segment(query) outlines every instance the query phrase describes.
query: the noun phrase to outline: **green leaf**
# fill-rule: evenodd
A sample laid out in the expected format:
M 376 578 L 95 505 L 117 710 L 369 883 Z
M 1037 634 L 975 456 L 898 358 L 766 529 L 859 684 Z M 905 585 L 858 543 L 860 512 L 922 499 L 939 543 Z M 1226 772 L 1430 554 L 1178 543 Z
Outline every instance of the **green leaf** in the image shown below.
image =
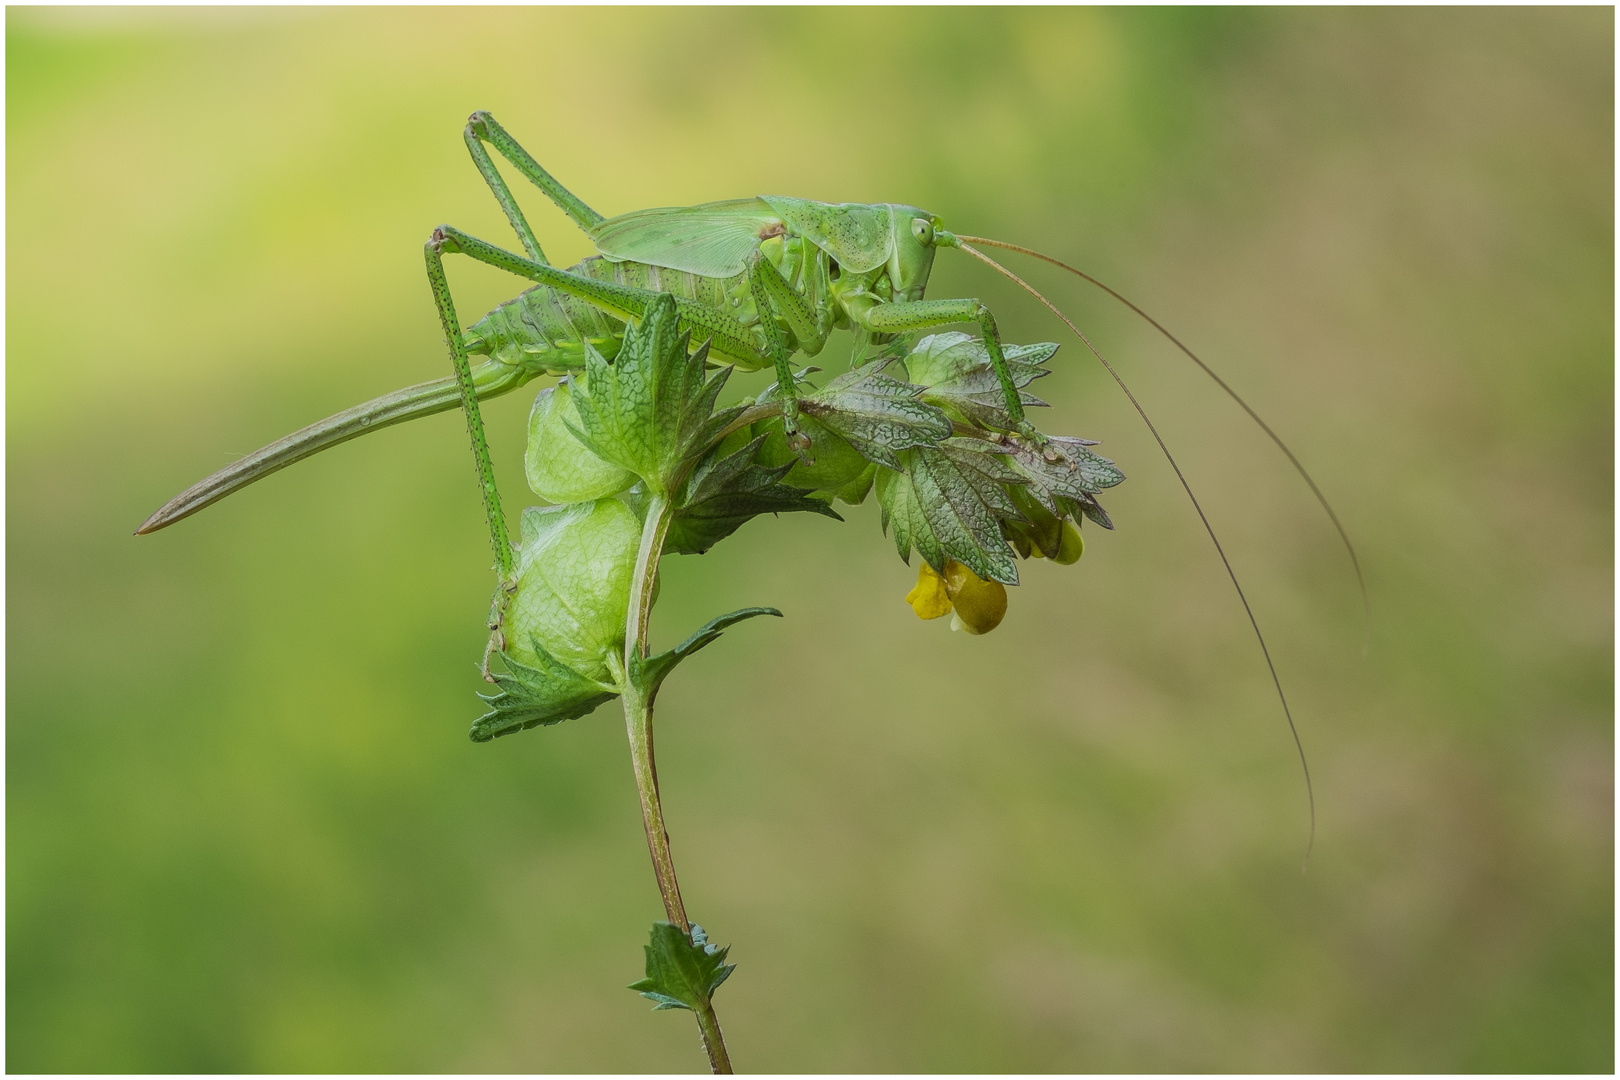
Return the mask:
M 730 947 L 719 947 L 708 942 L 701 926 L 693 924 L 690 935 L 669 922 L 654 922 L 650 934 L 650 944 L 644 947 L 646 956 L 646 977 L 628 986 L 654 1002 L 654 1010 L 681 1008 L 695 1010 L 710 1000 L 713 993 L 731 974 L 736 965 L 724 963 Z
M 900 453 L 900 470 L 879 469 L 876 485 L 885 529 L 892 527 L 900 557 L 908 562 L 913 547 L 942 576 L 947 556 L 967 566 L 980 578 L 1017 585 L 1017 569 L 999 523 L 1004 518 L 1022 518 L 1003 485 L 1025 483 L 1024 477 L 1012 467 L 1007 449 L 989 440 L 957 437 L 933 447 L 917 447 Z
M 600 457 L 641 477 L 652 491 L 669 492 L 671 478 L 681 473 L 691 457 L 701 454 L 742 410 L 741 405 L 714 415 L 714 405 L 731 369 L 724 366 L 714 377 L 705 379 L 708 343 L 690 352 L 690 333 L 679 331 L 675 298 L 663 292 L 651 300 L 641 325 L 628 327 L 620 351 L 611 363 L 587 345 L 585 383 L 572 397 L 581 422 L 574 435 Z
M 640 682 L 644 692 L 649 698 L 656 693 L 663 680 L 680 662 L 719 638 L 725 629 L 739 622 L 763 615 L 782 617 L 780 610 L 767 607 L 750 607 L 716 617 L 674 648 L 640 662 L 632 677 Z
M 1003 430 L 1014 429 L 1005 405 L 1005 397 L 983 341 L 957 331 L 924 337 L 903 360 L 911 381 L 925 387 L 920 400 L 936 405 L 972 424 Z M 1003 344 L 1002 349 L 1014 384 L 1019 390 L 1023 405 L 1044 407 L 1048 403 L 1021 389 L 1050 371 L 1039 366 L 1055 354 L 1059 346 L 1053 342 L 1030 345 Z
M 546 726 L 585 715 L 619 695 L 616 688 L 586 677 L 552 656 L 536 641 L 532 641 L 535 666 L 525 665 L 504 652 L 499 655 L 510 673 L 492 673 L 500 692 L 493 695 L 477 695 L 492 708 L 473 723 L 470 734 L 472 741 L 481 742 L 536 726 Z
M 1125 477 L 1113 462 L 1096 454 L 1089 449 L 1095 442 L 1078 438 L 1050 437 L 1044 451 L 1019 437 L 1008 437 L 1005 442 L 1010 459 L 1027 483 L 1028 494 L 1057 517 L 1084 515 L 1104 528 L 1113 529 L 1112 522 L 1094 497 L 1098 492 L 1121 483 Z
M 704 457 L 683 486 L 665 544 L 665 551 L 682 554 L 702 554 L 754 517 L 764 513 L 811 512 L 843 520 L 825 501 L 810 497 L 811 491 L 778 483 L 793 466 L 789 463 L 771 469 L 752 464 L 767 436 L 761 435 L 736 451 L 722 456 L 724 446 Z
M 937 445 L 952 435 L 951 419 L 938 408 L 918 400 L 922 387 L 890 378 L 877 372 L 888 361 L 878 360 L 852 370 L 832 380 L 825 388 L 800 399 L 800 409 L 845 441 L 868 460 L 891 469 L 902 469 L 899 455 L 913 447 Z
M 834 492 L 837 499 L 850 505 L 859 505 L 863 503 L 873 486 L 876 475 L 881 467 L 875 464 L 868 464 L 867 468 L 851 482 Z

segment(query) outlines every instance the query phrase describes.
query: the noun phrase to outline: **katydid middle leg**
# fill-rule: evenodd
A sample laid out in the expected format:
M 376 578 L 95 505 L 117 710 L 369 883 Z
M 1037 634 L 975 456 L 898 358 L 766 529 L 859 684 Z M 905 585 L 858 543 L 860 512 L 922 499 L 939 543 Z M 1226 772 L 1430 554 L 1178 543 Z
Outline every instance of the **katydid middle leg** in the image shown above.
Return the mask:
M 801 455 L 810 447 L 810 440 L 799 431 L 797 423 L 798 403 L 795 381 L 789 362 L 790 351 L 773 313 L 781 314 L 802 346 L 808 344 L 807 352 L 818 353 L 828 333 L 817 324 L 814 314 L 773 263 L 756 250 L 750 259 L 748 269 L 750 288 L 769 347 L 783 398 L 784 431 L 790 447 Z

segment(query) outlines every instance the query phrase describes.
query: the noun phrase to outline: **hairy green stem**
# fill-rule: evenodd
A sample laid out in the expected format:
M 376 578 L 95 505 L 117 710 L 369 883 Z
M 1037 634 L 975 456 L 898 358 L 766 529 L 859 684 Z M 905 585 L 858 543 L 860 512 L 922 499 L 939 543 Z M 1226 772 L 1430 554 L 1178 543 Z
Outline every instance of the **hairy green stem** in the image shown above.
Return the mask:
M 624 666 L 626 676 L 623 700 L 632 760 L 654 872 L 669 921 L 689 935 L 691 928 L 680 893 L 659 796 L 652 729 L 653 699 L 639 675 L 647 655 L 650 614 L 659 561 L 674 511 L 665 495 L 655 494 L 649 499 L 629 600 Z M 705 996 L 695 1014 L 713 1073 L 730 1075 L 732 1068 L 712 1003 Z

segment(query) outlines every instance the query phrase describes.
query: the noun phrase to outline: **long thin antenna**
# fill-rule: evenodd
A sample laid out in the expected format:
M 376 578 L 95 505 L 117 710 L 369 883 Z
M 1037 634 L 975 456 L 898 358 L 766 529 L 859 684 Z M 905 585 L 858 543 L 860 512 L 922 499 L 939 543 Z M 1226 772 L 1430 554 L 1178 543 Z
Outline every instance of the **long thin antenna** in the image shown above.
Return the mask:
M 1298 753 L 1304 777 L 1310 813 L 1310 831 L 1305 857 L 1307 861 L 1314 846 L 1316 822 L 1313 785 L 1305 752 L 1274 663 L 1251 606 L 1212 526 L 1179 466 L 1153 423 L 1133 393 L 1116 370 L 1084 333 L 1060 310 L 1025 281 L 990 257 L 970 246 L 964 237 L 957 237 L 959 248 L 992 267 L 1026 290 L 1060 318 L 1097 358 L 1125 394 L 1155 439 L 1199 516 L 1236 590 L 1263 654 Z
M 1370 642 L 1370 604 L 1368 591 L 1358 557 L 1347 532 L 1329 501 L 1295 454 L 1257 412 L 1220 376 L 1204 361 L 1159 322 L 1130 300 L 1111 287 L 1089 274 L 1055 258 L 1026 247 L 983 237 L 958 236 L 960 241 L 1007 249 L 1031 256 L 1068 271 L 1100 289 L 1124 305 L 1154 328 L 1204 371 L 1228 396 L 1232 398 L 1282 451 L 1308 486 L 1334 526 L 1352 563 L 1359 587 L 1363 608 L 1363 655 L 1368 654 Z

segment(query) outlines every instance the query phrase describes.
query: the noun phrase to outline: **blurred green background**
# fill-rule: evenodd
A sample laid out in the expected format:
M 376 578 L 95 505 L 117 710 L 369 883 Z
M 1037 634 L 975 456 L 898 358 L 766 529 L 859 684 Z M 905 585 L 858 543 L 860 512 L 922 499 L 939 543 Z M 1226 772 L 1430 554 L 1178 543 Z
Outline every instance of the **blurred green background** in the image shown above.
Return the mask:
M 657 903 L 618 709 L 483 746 L 467 742 L 491 573 L 462 421 L 448 414 L 344 445 L 150 538 L 130 532 L 168 496 L 242 453 L 347 405 L 448 370 L 419 252 L 440 221 L 513 245 L 459 138 L 468 112 L 487 107 L 565 183 L 605 214 L 763 193 L 925 205 L 956 230 L 1034 244 L 1099 274 L 1156 313 L 1245 392 L 1313 470 L 1358 542 L 1373 595 L 1369 654 L 1348 562 L 1310 494 L 1261 434 L 1186 361 L 1096 293 L 1031 263 L 1015 263 L 1080 321 L 1133 383 L 1201 494 L 1268 632 L 1318 783 L 1318 844 L 1302 876 L 1307 817 L 1298 762 L 1240 607 L 1173 476 L 1121 396 L 1072 340 L 1043 385 L 1047 430 L 1096 437 L 1129 474 L 1079 566 L 1030 565 L 1002 630 L 976 640 L 915 619 L 900 599 L 913 582 L 868 504 L 848 519 L 762 519 L 705 557 L 669 559 L 654 637 L 670 643 L 715 613 L 762 602 L 788 615 L 739 628 L 674 677 L 659 704 L 660 775 L 688 905 L 741 966 L 716 1000 L 736 1063 L 746 1070 L 1613 1070 L 1613 14 L 1611 10 L 9 10 L 7 14 L 7 1063 L 10 1071 L 694 1071 L 704 1064 L 689 1015 L 656 1013 L 629 991 Z M 942 255 L 930 296 L 983 295 L 1013 341 L 1066 340 L 1057 320 L 976 265 Z M 520 506 L 522 425 L 530 393 L 488 408 L 506 493 Z M 467 320 L 521 286 L 459 260 L 450 269 Z M 572 262 L 588 246 L 535 192 L 521 191 L 550 256 Z

